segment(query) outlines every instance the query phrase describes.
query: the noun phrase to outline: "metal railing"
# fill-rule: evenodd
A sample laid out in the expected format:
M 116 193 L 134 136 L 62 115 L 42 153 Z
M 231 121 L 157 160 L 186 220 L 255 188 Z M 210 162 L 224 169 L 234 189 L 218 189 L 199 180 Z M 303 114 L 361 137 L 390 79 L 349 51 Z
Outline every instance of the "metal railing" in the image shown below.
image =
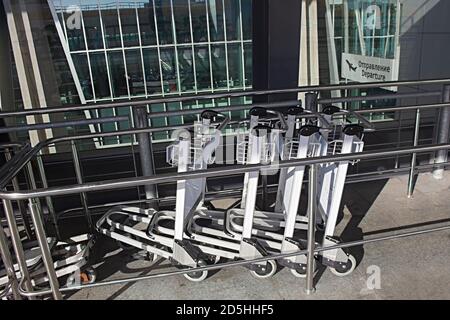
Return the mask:
M 91 220 L 86 196 L 89 192 L 106 191 L 133 187 L 148 186 L 188 179 L 229 176 L 264 169 L 267 165 L 234 165 L 187 173 L 171 173 L 84 183 L 79 169 L 80 165 L 74 141 L 86 139 L 127 135 L 147 135 L 154 132 L 172 130 L 186 126 L 181 125 L 161 128 L 137 128 L 113 132 L 76 135 L 76 136 L 54 138 L 41 142 L 33 148 L 26 146 L 7 162 L 0 170 L 0 198 L 3 202 L 6 217 L 11 235 L 11 240 L 20 270 L 23 276 L 19 284 L 15 274 L 8 272 L 14 296 L 32 297 L 50 294 L 56 299 L 61 298 L 61 292 L 104 285 L 115 284 L 192 272 L 217 269 L 230 266 L 244 265 L 269 260 L 307 254 L 310 261 L 315 253 L 338 248 L 344 248 L 373 242 L 393 239 L 439 231 L 449 230 L 450 226 L 428 228 L 417 231 L 350 242 L 324 248 L 316 246 L 314 239 L 314 228 L 308 230 L 308 250 L 251 260 L 230 262 L 218 265 L 138 277 L 107 281 L 86 285 L 60 288 L 47 242 L 39 199 L 46 199 L 48 205 L 53 197 L 63 195 L 80 194 L 86 218 Z M 373 151 L 350 155 L 337 155 L 299 160 L 282 161 L 278 164 L 278 168 L 307 165 L 314 171 L 315 165 L 323 163 L 382 158 L 380 157 L 412 156 L 410 175 L 408 186 L 408 196 L 412 196 L 414 177 L 417 173 L 416 160 L 418 154 L 446 151 L 447 155 L 450 146 L 448 142 L 422 146 L 417 146 L 420 127 L 420 111 L 433 109 L 442 110 L 450 108 L 450 101 L 444 93 L 443 103 L 363 110 L 355 111 L 359 114 L 391 112 L 416 111 L 414 147 L 398 148 L 380 151 Z M 29 175 L 34 176 L 30 161 L 46 146 L 70 141 L 76 169 L 77 184 L 59 187 L 49 187 L 43 182 L 43 188 L 37 188 L 36 184 L 31 183 L 31 190 L 5 191 L 5 187 L 13 181 L 21 170 L 26 169 Z M 39 243 L 45 268 L 49 279 L 50 289 L 35 291 L 31 284 L 15 217 L 13 213 L 12 201 L 24 201 L 28 201 L 30 214 L 33 222 L 35 235 Z M 178 97 L 118 103 L 113 106 L 120 105 L 142 107 L 143 104 L 178 101 L 207 99 L 221 97 L 230 97 L 254 95 L 266 95 L 315 91 L 339 90 L 355 88 L 369 88 L 399 86 L 438 85 L 446 85 L 444 92 L 448 92 L 449 79 L 394 82 L 387 83 L 339 85 L 295 88 L 296 89 L 253 91 L 206 95 L 195 97 Z M 26 115 L 84 110 L 92 108 L 110 108 L 112 104 L 41 109 L 0 113 L 0 118 Z M 311 262 L 309 263 L 307 275 L 307 291 L 312 292 L 314 287 Z M 165 112 L 163 116 L 172 115 L 183 115 L 199 113 L 202 109 Z M 292 105 L 293 101 L 284 103 L 258 104 L 275 108 Z M 252 106 L 246 105 L 231 107 L 227 107 L 223 111 L 244 110 Z M 384 99 L 385 95 L 365 96 L 364 100 Z M 11 262 L 0 243 L 5 266 Z M 314 193 L 316 180 L 309 179 L 310 190 Z M 142 113 L 146 119 L 162 115 Z M 315 215 L 314 205 L 310 204 L 309 215 Z M 12 130 L 35 130 L 34 127 L 25 127 Z M 339 98 L 339 102 L 345 102 L 345 98 Z M 41 172 L 41 177 L 45 177 L 45 172 Z M 417 95 L 423 96 L 423 92 Z M 110 117 L 109 121 L 115 121 Z M 144 124 L 149 125 L 147 120 Z

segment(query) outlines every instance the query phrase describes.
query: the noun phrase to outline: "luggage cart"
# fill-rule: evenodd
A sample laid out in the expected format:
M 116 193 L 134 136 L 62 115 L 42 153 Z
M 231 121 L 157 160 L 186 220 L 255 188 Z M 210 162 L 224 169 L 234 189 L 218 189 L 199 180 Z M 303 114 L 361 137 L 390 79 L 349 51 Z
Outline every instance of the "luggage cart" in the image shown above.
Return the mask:
M 246 260 L 268 256 L 270 251 L 266 248 L 275 248 L 280 250 L 281 244 L 276 242 L 283 237 L 276 235 L 269 239 L 260 240 L 257 236 L 260 229 L 262 233 L 270 230 L 278 232 L 285 222 L 283 213 L 255 211 L 259 171 L 244 174 L 244 186 L 242 196 L 241 209 L 230 209 L 223 213 L 224 221 L 215 219 L 218 213 L 205 209 L 200 209 L 189 227 L 191 237 L 198 241 L 204 241 L 211 245 L 222 246 L 222 250 L 217 250 L 217 255 L 229 259 L 242 259 Z M 283 141 L 282 134 L 286 132 L 287 125 L 283 115 L 278 112 L 261 108 L 252 108 L 250 112 L 250 121 L 244 122 L 245 127 L 240 129 L 237 136 L 237 162 L 243 164 L 271 164 L 282 153 Z M 257 263 L 247 266 L 256 278 L 269 278 L 277 271 L 277 264 L 273 259 L 263 263 Z M 241 224 L 241 229 L 238 233 L 230 227 L 230 221 L 234 222 L 233 212 Z M 303 112 L 303 108 L 296 108 L 293 113 Z M 228 251 L 232 248 L 233 252 Z M 295 120 L 294 116 L 291 120 Z
M 349 166 L 358 163 L 356 162 L 343 161 L 338 163 L 328 163 L 319 165 L 318 179 L 319 183 L 318 190 L 318 211 L 323 222 L 321 228 L 324 234 L 320 245 L 324 247 L 336 245 L 339 241 L 334 235 L 343 194 L 346 179 Z M 362 152 L 364 148 L 364 135 L 365 133 L 374 131 L 374 126 L 364 117 L 354 112 L 347 110 L 343 110 L 334 106 L 327 106 L 323 110 L 324 117 L 332 124 L 333 129 L 325 134 L 328 144 L 326 155 L 358 153 Z M 317 258 L 323 265 L 329 267 L 333 274 L 340 276 L 346 276 L 353 272 L 356 266 L 356 259 L 350 254 L 343 249 L 335 249 L 322 252 Z
M 290 253 L 304 249 L 305 240 L 293 238 L 296 230 L 307 230 L 307 217 L 298 215 L 298 211 L 305 170 L 305 166 L 285 168 L 280 171 L 279 186 L 273 212 L 265 212 L 254 210 L 254 215 L 262 218 L 267 224 L 258 223 L 253 225 L 252 234 L 270 253 Z M 318 113 L 306 112 L 300 108 L 289 108 L 287 122 L 288 127 L 284 139 L 280 140 L 282 146 L 281 159 L 286 160 L 303 159 L 309 157 L 317 157 L 323 155 L 326 151 L 327 143 L 321 133 L 329 129 L 328 121 Z M 306 276 L 306 256 L 298 256 L 290 258 L 277 260 L 279 264 L 288 267 L 295 276 L 300 277 Z M 229 209 L 226 228 L 233 233 L 244 233 L 243 217 L 246 209 Z M 247 188 L 247 199 L 251 198 L 250 203 L 256 203 L 257 190 L 253 188 Z M 322 128 L 318 126 L 320 121 Z
M 205 178 L 188 180 L 179 180 L 177 184 L 175 211 L 166 210 L 158 211 L 152 208 L 144 209 L 133 207 L 115 207 L 108 211 L 97 223 L 97 228 L 99 232 L 126 244 L 146 251 L 152 260 L 161 257 L 171 261 L 176 267 L 188 267 L 192 268 L 206 265 L 208 261 L 216 262 L 215 257 L 207 247 L 193 245 L 186 233 L 186 226 L 196 210 L 203 205 L 206 182 Z M 214 111 L 204 111 L 201 116 L 201 121 L 194 124 L 194 135 L 191 143 L 191 135 L 185 131 L 179 134 L 176 142 L 167 148 L 167 162 L 171 165 L 178 168 L 178 172 L 188 172 L 206 169 L 208 164 L 214 163 L 214 153 L 220 141 L 221 136 L 220 131 L 225 128 L 229 121 L 229 118 Z M 192 281 L 203 281 L 207 276 L 207 272 L 185 274 L 186 278 Z M 215 118 L 223 121 L 218 125 L 211 123 Z

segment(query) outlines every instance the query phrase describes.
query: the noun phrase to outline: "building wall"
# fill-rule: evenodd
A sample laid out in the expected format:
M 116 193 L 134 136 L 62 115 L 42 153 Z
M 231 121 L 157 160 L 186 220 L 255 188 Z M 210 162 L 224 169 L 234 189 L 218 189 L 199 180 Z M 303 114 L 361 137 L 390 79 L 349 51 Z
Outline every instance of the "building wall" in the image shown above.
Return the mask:
M 400 79 L 417 79 L 448 78 L 450 75 L 450 64 L 448 60 L 450 49 L 450 20 L 447 15 L 450 11 L 450 1 L 442 0 L 432 0 L 424 1 L 412 0 L 402 1 L 403 9 L 403 17 L 401 35 L 400 41 L 402 50 L 401 54 L 400 75 Z M 419 99 L 418 102 L 427 102 L 427 99 Z

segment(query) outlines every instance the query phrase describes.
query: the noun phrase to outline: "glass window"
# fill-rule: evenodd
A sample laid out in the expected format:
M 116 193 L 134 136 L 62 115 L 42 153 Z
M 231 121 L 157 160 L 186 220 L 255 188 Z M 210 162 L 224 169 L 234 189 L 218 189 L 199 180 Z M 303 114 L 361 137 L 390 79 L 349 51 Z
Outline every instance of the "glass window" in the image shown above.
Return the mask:
M 240 13 L 239 1 L 225 1 L 226 26 L 227 40 L 241 40 Z
M 243 87 L 243 74 L 242 57 L 241 44 L 228 44 L 228 57 L 229 75 L 230 87 L 234 88 L 235 87 Z
M 210 71 L 209 54 L 209 50 L 208 46 L 204 45 L 196 46 L 195 47 L 196 74 L 197 84 L 198 90 L 207 89 L 211 89 L 211 76 Z
M 157 43 L 156 38 L 154 14 L 154 10 L 153 5 L 151 0 L 149 1 L 139 2 L 138 7 L 138 12 L 139 24 L 141 35 L 141 40 L 143 45 L 156 45 Z
M 157 117 L 151 119 L 151 126 L 156 128 L 163 127 L 167 126 L 166 117 Z M 164 140 L 168 139 L 168 135 L 167 131 L 160 131 L 162 132 L 158 132 L 152 133 L 152 136 L 153 140 Z M 155 113 L 164 112 L 166 111 L 164 105 L 165 104 L 154 104 L 150 106 L 150 113 Z
M 244 52 L 245 72 L 245 86 L 247 87 L 251 87 L 252 85 L 253 80 L 252 57 L 252 45 L 251 43 L 248 43 L 244 44 Z
M 209 18 L 210 40 L 213 41 L 224 41 L 224 27 L 223 4 L 222 0 L 213 0 L 207 2 L 207 5 Z
M 120 107 L 122 108 L 117 108 L 117 115 L 120 116 L 130 116 L 130 107 Z M 120 121 L 119 123 L 118 121 L 118 126 L 119 130 L 126 130 L 130 129 L 130 121 Z M 121 135 L 123 136 L 119 136 L 120 142 L 123 143 L 131 143 L 132 139 L 132 136 L 128 135 Z
M 125 70 L 122 51 L 109 51 L 108 54 L 109 72 L 110 70 L 112 88 L 114 97 L 128 96 L 127 83 L 127 76 Z
M 121 47 L 120 30 L 119 25 L 117 4 L 108 0 L 99 0 L 100 8 L 104 31 L 106 45 L 108 49 L 109 48 Z
M 213 84 L 215 89 L 222 88 L 228 88 L 227 81 L 226 57 L 225 44 L 217 44 L 211 46 L 212 69 L 213 79 Z
M 98 49 L 103 48 L 103 41 L 99 13 L 98 9 L 96 5 L 92 5 L 87 8 L 83 7 L 83 11 L 82 12 L 86 35 L 87 44 L 89 49 Z
M 81 21 L 75 21 L 73 20 L 80 16 L 74 16 L 75 11 L 66 10 L 72 5 L 80 5 L 76 2 L 72 2 L 71 4 L 66 3 L 62 3 L 60 8 L 57 0 L 54 4 L 56 8 L 62 11 L 58 16 L 61 21 L 61 16 L 63 17 L 61 23 L 66 25 L 67 39 L 70 50 L 74 51 L 79 50 L 85 50 L 85 41 L 83 33 L 83 29 L 79 28 Z
M 117 123 L 115 122 L 107 122 L 109 123 L 105 123 L 101 124 L 102 132 L 112 132 L 116 131 L 117 127 L 116 128 Z M 112 108 L 108 109 L 101 109 L 100 111 L 100 115 L 102 118 L 107 117 L 111 117 L 115 116 L 114 114 L 114 110 L 115 109 Z M 114 137 L 106 137 L 102 138 L 105 145 L 118 144 L 119 140 L 117 136 L 112 136 Z
M 203 109 L 209 109 L 214 107 L 214 103 L 213 102 L 211 99 L 204 99 L 199 101 L 198 102 L 198 108 Z
M 161 65 L 163 78 L 164 92 L 168 93 L 173 92 L 177 92 L 178 90 L 177 79 L 177 75 L 175 55 L 175 50 L 172 46 L 172 48 L 165 48 L 160 50 L 161 56 Z
M 183 124 L 182 116 L 169 116 L 168 119 L 168 124 L 171 125 L 179 125 Z M 167 108 L 168 111 L 172 111 L 181 110 L 181 104 L 178 102 L 173 102 L 175 103 L 170 103 L 166 104 Z
M 173 0 L 174 13 L 175 21 L 176 35 L 176 39 L 178 44 L 189 43 L 191 42 L 191 30 L 190 25 L 189 4 L 189 0 Z
M 132 49 L 130 50 L 125 50 L 126 61 L 128 76 L 129 87 L 131 96 L 141 95 L 145 94 L 145 89 L 143 72 L 141 60 L 140 50 L 136 49 Z
M 232 122 L 233 121 L 238 121 L 242 120 L 246 118 L 245 110 L 241 110 L 239 111 L 234 111 L 230 112 Z M 231 105 L 242 105 L 246 104 L 245 97 L 239 97 L 237 98 L 232 98 L 230 99 Z
M 76 70 L 82 89 L 83 92 L 86 99 L 89 100 L 93 99 L 93 96 L 91 83 L 88 65 L 87 56 L 86 54 L 73 54 L 72 57 Z
M 191 114 L 183 116 L 183 119 L 184 123 L 188 124 L 192 124 L 198 119 L 198 115 L 196 114 Z M 188 110 L 195 109 L 198 107 L 196 102 L 194 101 L 190 101 L 186 102 L 183 102 L 182 105 L 182 109 L 184 110 Z
M 123 41 L 125 47 L 134 46 L 139 46 L 139 37 L 137 23 L 137 19 L 136 10 L 134 7 L 134 1 L 122 2 L 120 2 L 121 7 L 119 11 L 120 13 L 120 17 L 122 29 Z
M 92 72 L 95 93 L 97 99 L 111 97 L 111 94 L 109 88 L 109 83 L 105 57 L 104 53 L 90 53 L 90 57 Z
M 207 42 L 208 40 L 207 22 L 206 13 L 205 1 L 202 2 L 198 1 L 191 1 L 191 11 L 193 30 L 194 42 Z
M 147 93 L 149 94 L 162 93 L 161 87 L 160 68 L 158 54 L 157 49 L 143 49 L 144 66 L 146 82 L 147 89 Z
M 172 16 L 171 5 L 170 1 L 155 1 L 155 8 L 157 21 L 159 41 L 160 44 L 173 44 L 172 20 Z
M 200 92 L 208 92 L 212 90 L 242 89 L 252 86 L 252 0 L 53 0 L 62 23 L 66 23 L 67 15 L 65 9 L 70 5 L 81 5 L 85 30 L 67 30 L 67 40 L 84 95 L 88 101 L 135 97 L 147 94 L 152 95 Z M 197 102 L 159 104 L 149 106 L 149 111 L 153 112 L 197 108 L 210 108 L 228 105 L 230 99 L 217 99 Z M 151 125 L 157 127 L 187 123 L 191 123 L 198 118 L 198 114 L 186 116 L 169 117 L 164 114 L 156 119 L 151 119 Z M 61 70 L 61 85 L 68 93 L 64 99 L 75 101 L 69 94 L 76 91 L 71 86 L 70 72 Z M 99 129 L 107 131 L 128 129 L 128 121 L 98 125 Z M 129 107 L 98 111 L 99 116 L 128 115 L 130 111 Z M 102 140 L 108 144 L 126 143 L 131 142 L 130 137 L 111 137 Z M 165 140 L 169 138 L 169 131 L 153 134 L 154 140 Z M 236 112 L 233 116 L 237 117 L 242 113 Z M 388 47 L 380 51 L 389 51 Z M 88 70 L 90 61 L 92 70 Z M 241 43 L 241 37 L 245 43 Z
M 195 80 L 193 64 L 194 63 L 193 59 L 192 46 L 183 46 L 178 48 L 178 57 L 179 63 L 180 81 L 181 91 L 190 91 L 195 90 Z
M 243 39 L 246 40 L 252 40 L 252 31 L 253 27 L 252 23 L 252 0 L 241 0 L 242 19 Z

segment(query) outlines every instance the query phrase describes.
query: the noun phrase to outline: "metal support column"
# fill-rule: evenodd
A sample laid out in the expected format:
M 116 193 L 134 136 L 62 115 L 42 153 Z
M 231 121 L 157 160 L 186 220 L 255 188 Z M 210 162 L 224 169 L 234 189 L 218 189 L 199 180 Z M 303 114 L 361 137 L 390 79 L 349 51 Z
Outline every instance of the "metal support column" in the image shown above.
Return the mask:
M 29 274 L 27 267 L 25 255 L 22 244 L 21 239 L 18 228 L 13 211 L 13 208 L 10 200 L 3 200 L 3 204 L 6 218 L 8 222 L 8 226 L 10 231 L 12 245 L 14 250 L 22 278 L 24 278 L 24 285 L 26 290 L 30 292 L 32 291 L 32 286 Z
M 151 138 L 149 133 L 140 133 L 136 135 L 139 146 L 139 150 L 142 175 L 147 177 L 155 174 L 154 162 L 153 155 Z M 147 110 L 146 107 L 139 107 L 134 109 L 134 128 L 137 129 L 147 128 L 148 126 Z M 153 199 L 157 198 L 157 187 L 154 185 L 146 185 L 145 188 L 146 199 Z
M 27 163 L 26 168 L 26 175 L 28 179 L 28 185 L 30 190 L 34 190 L 38 189 L 34 173 L 32 162 L 32 160 L 31 160 Z M 38 202 L 40 206 L 40 201 L 38 198 Z
M 71 144 L 71 146 L 73 158 L 74 166 L 78 185 L 79 184 L 83 184 L 83 180 L 80 160 L 76 145 L 74 141 L 72 139 Z M 87 196 L 85 192 L 81 192 L 80 195 L 83 208 L 86 218 L 88 225 L 89 230 L 90 232 L 94 232 L 95 231 L 94 226 L 91 215 L 90 215 Z
M 316 243 L 315 240 L 316 215 L 317 203 L 317 165 L 311 165 L 309 173 L 309 181 L 308 204 L 308 220 L 307 251 L 308 249 L 307 258 L 307 266 L 306 285 L 305 292 L 309 295 L 315 292 L 314 281 L 315 260 L 314 253 Z
M 61 292 L 59 290 L 59 285 L 53 261 L 44 228 L 43 223 L 41 216 L 39 204 L 35 200 L 31 199 L 29 201 L 29 207 L 34 225 L 36 233 L 36 237 L 40 248 L 42 252 L 42 258 L 47 274 L 53 297 L 56 300 L 61 300 L 62 298 Z
M 408 190 L 407 194 L 408 198 L 412 198 L 413 197 L 415 182 L 416 175 L 415 173 L 416 169 L 417 155 L 416 153 L 413 153 L 411 161 L 411 166 L 409 178 L 408 183 Z M 419 143 L 420 125 L 420 120 L 421 116 L 420 109 L 417 109 L 416 114 L 415 126 L 414 137 L 414 147 L 417 147 Z
M 448 143 L 449 139 L 450 125 L 450 107 L 442 108 L 439 121 L 438 138 L 438 144 L 443 144 Z M 439 165 L 448 161 L 448 150 L 441 150 L 436 153 L 435 162 L 433 163 L 438 164 L 433 172 L 434 178 L 439 180 L 444 178 L 444 165 Z M 450 103 L 450 85 L 445 85 L 443 91 L 443 103 Z
M 51 197 L 46 197 L 46 202 L 49 214 L 50 214 L 54 228 L 57 239 L 59 240 L 61 239 L 60 234 L 57 218 L 52 199 Z M 43 188 L 48 188 L 48 182 L 46 177 L 44 164 L 42 158 L 42 156 L 37 156 L 37 161 L 39 173 L 40 174 Z

